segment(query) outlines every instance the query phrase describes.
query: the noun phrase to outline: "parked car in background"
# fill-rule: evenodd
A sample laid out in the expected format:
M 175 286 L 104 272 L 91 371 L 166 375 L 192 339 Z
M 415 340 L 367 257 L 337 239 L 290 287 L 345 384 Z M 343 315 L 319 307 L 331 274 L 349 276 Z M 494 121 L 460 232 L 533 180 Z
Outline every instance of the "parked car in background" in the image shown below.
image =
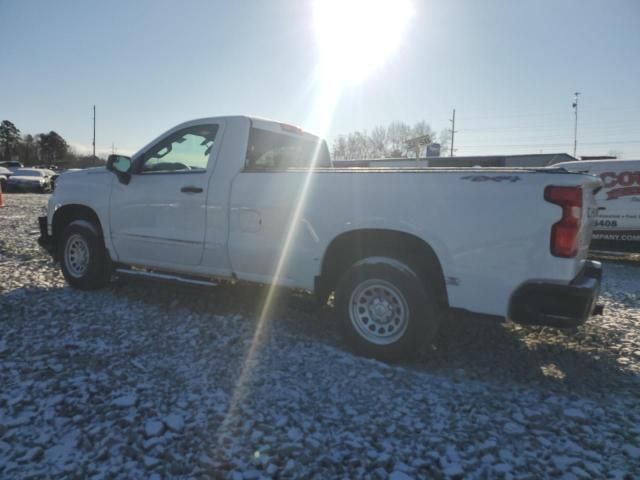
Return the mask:
M 12 171 L 4 167 L 0 166 L 0 185 L 3 191 L 5 191 L 7 187 L 7 182 L 8 178 L 14 173 Z
M 17 161 L 2 161 L 4 162 L 0 162 L 0 167 L 3 167 L 13 172 L 18 169 L 23 168 L 23 164 L 21 162 Z
M 598 176 L 603 184 L 603 188 L 596 194 L 596 201 L 599 207 L 598 216 L 595 222 L 590 250 L 640 253 L 640 160 L 596 160 L 594 161 L 581 161 L 560 163 L 556 165 L 569 171 L 592 174 Z
M 52 179 L 56 174 L 51 170 L 31 168 L 22 168 L 15 171 L 7 181 L 7 191 L 32 191 L 45 193 L 53 190 L 53 183 Z

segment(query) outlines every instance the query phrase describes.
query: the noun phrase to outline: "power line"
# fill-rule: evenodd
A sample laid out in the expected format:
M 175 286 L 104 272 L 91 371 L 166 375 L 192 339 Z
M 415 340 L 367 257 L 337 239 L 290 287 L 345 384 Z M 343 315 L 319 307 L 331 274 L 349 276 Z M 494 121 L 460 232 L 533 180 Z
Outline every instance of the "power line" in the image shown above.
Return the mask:
M 460 116 L 465 120 L 481 120 L 490 119 L 513 118 L 520 118 L 543 117 L 562 117 L 566 116 L 566 113 L 558 112 L 550 112 L 546 113 L 541 113 L 519 114 L 510 114 L 488 115 L 468 116 L 464 115 Z
M 548 147 L 557 147 L 571 145 L 570 141 L 564 143 L 542 144 L 495 144 L 473 145 L 463 145 L 458 148 L 485 148 L 508 147 L 527 147 L 531 148 Z M 640 140 L 622 140 L 618 141 L 590 142 L 582 142 L 581 145 L 603 145 L 626 144 L 640 144 Z
M 513 118 L 547 117 L 566 117 L 568 112 L 551 111 L 546 112 L 525 113 L 509 114 L 499 114 L 493 115 L 482 113 L 468 115 L 466 114 L 458 115 L 465 120 L 486 119 Z M 640 112 L 640 106 L 628 106 L 624 107 L 619 107 L 583 108 L 582 111 L 590 113 L 606 111 L 621 111 L 626 112 L 631 111 L 636 112 Z
M 546 124 L 548 125 L 520 126 L 491 127 L 483 128 L 465 128 L 457 131 L 460 133 L 479 132 L 494 132 L 513 131 L 524 130 L 534 132 L 554 131 L 552 132 L 566 131 L 568 135 L 572 133 L 573 128 L 569 126 L 557 126 Z M 640 120 L 636 121 L 623 123 L 608 123 L 604 125 L 581 121 L 581 131 L 591 131 L 614 130 L 617 132 L 623 130 L 640 131 Z
M 512 141 L 542 140 L 543 141 L 549 139 L 564 139 L 566 138 L 569 143 L 573 142 L 572 134 L 568 132 L 566 133 L 550 134 L 533 134 L 529 135 L 524 133 L 516 134 L 507 134 L 503 135 L 497 134 L 491 135 L 489 139 L 491 141 L 497 141 L 501 140 Z M 588 135 L 591 141 L 599 139 L 607 139 L 613 136 L 620 137 L 621 131 L 611 131 L 609 132 L 601 132 Z M 486 135 L 468 135 L 464 138 L 469 141 L 473 141 L 477 139 L 486 139 Z M 636 130 L 635 132 L 625 132 L 631 136 L 636 137 L 640 130 Z

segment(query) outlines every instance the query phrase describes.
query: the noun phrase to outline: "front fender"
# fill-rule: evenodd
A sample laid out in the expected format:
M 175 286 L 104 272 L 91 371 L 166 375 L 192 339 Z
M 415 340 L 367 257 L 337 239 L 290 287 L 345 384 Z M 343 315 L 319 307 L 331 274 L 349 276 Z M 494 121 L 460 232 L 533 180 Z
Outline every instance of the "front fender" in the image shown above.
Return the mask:
M 106 248 L 112 253 L 110 237 L 109 208 L 112 185 L 116 177 L 105 169 L 94 170 L 90 169 L 68 174 L 64 174 L 59 178 L 53 194 L 49 199 L 47 221 L 49 234 L 53 235 L 52 227 L 55 214 L 60 208 L 71 205 L 78 205 L 92 209 L 98 218 L 102 231 Z

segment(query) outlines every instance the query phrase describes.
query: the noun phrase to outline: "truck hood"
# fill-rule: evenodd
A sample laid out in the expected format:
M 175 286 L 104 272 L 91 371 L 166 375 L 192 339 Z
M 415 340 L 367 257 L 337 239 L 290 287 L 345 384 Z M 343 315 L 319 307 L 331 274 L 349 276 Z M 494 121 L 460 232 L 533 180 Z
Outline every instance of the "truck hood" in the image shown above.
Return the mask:
M 105 167 L 94 167 L 80 170 L 64 172 L 60 175 L 56 181 L 56 187 L 55 191 L 61 194 L 66 191 L 76 190 L 80 189 L 84 190 L 86 188 L 90 189 L 94 186 L 110 185 L 113 175 L 111 172 L 107 171 Z
M 105 166 L 100 166 L 98 167 L 94 167 L 63 172 L 60 176 L 69 176 L 88 175 L 93 174 L 108 173 Z
M 107 171 L 105 167 L 93 167 L 91 168 L 64 172 L 57 178 L 57 183 L 59 186 L 62 182 L 66 183 L 73 182 L 79 182 L 84 183 L 92 181 L 91 179 L 98 177 L 112 175 L 111 173 Z

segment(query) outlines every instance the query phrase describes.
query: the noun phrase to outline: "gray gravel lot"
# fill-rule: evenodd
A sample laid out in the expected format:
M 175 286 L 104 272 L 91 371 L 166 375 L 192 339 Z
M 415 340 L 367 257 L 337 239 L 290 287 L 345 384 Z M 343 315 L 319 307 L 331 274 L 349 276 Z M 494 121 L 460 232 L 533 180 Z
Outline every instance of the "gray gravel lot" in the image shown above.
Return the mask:
M 258 313 L 266 290 L 255 286 L 223 284 L 215 288 L 191 288 L 140 280 L 118 280 L 105 290 L 87 293 L 69 289 L 58 269 L 36 245 L 37 220 L 47 195 L 4 195 L 7 206 L 0 211 L 0 478 L 393 478 L 640 478 L 640 261 L 629 258 L 605 262 L 603 299 L 606 313 L 574 331 L 501 325 L 474 317 L 450 316 L 435 345 L 408 364 L 390 365 L 349 355 L 337 334 L 330 308 L 318 312 L 311 298 L 303 293 L 281 293 L 272 315 L 260 323 Z

